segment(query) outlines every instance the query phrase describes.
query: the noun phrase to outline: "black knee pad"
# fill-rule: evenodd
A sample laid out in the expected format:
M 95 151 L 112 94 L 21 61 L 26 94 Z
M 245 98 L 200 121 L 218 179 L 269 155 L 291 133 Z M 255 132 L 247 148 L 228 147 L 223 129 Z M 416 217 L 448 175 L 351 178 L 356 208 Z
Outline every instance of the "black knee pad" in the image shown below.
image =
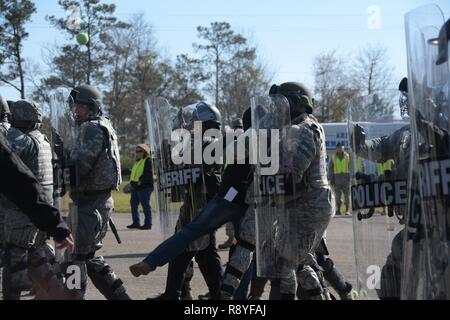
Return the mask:
M 88 275 L 95 287 L 109 300 L 130 300 L 130 298 L 127 294 L 124 286 L 122 280 L 117 277 L 111 267 L 107 265 L 102 257 L 99 257 L 86 261 Z

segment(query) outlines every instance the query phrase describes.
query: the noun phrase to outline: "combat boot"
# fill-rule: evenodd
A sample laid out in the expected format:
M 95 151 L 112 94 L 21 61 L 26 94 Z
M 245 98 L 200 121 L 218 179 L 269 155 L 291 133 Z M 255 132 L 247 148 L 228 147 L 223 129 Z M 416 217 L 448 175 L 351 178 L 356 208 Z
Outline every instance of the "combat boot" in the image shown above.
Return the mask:
M 179 294 L 173 295 L 171 295 L 167 293 L 163 293 L 155 297 L 145 299 L 148 300 L 181 300 L 180 295 L 180 291 Z
M 181 295 L 180 299 L 183 300 L 193 300 L 193 297 L 191 292 L 191 288 L 189 282 L 184 282 L 181 293 Z
M 355 290 L 353 290 L 352 286 L 350 283 L 346 282 L 347 286 L 347 288 L 345 291 L 339 292 L 338 293 L 340 297 L 341 300 L 356 300 L 354 299 L 355 295 Z
M 211 296 L 210 292 L 208 292 L 204 294 L 200 294 L 198 297 L 198 300 L 211 300 L 212 297 Z
M 229 293 L 224 291 L 221 291 L 220 294 L 220 296 L 219 300 L 233 300 L 233 296 Z

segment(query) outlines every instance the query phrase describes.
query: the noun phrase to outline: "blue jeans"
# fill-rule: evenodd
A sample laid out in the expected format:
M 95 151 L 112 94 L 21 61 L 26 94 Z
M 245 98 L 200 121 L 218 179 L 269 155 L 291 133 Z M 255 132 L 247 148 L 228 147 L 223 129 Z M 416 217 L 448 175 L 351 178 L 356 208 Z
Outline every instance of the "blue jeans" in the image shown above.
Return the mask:
M 192 221 L 172 236 L 163 242 L 148 255 L 143 261 L 152 267 L 160 267 L 170 262 L 186 250 L 191 242 L 205 235 L 214 231 L 227 222 L 238 221 L 245 213 L 247 208 L 227 201 L 219 197 L 214 197 L 201 212 L 197 214 Z
M 154 188 L 149 187 L 149 188 L 140 189 L 136 190 L 137 189 L 132 189 L 130 203 L 131 207 L 133 224 L 140 225 L 139 204 L 141 204 L 144 212 L 145 220 L 144 224 L 147 226 L 152 224 L 152 215 L 150 203 L 150 198 Z

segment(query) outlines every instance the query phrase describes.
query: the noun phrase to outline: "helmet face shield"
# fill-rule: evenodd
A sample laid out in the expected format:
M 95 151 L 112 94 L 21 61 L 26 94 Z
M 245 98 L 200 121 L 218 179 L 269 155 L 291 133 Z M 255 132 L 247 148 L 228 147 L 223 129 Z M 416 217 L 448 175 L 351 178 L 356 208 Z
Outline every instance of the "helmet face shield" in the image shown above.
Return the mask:
M 199 121 L 197 116 L 196 111 L 195 105 L 188 105 L 190 106 L 183 107 L 179 109 L 179 111 L 173 121 L 173 129 L 185 129 L 191 131 L 193 130 L 195 121 Z
M 72 91 L 68 97 L 66 102 L 69 109 L 71 109 L 75 103 L 75 100 L 73 96 L 74 91 L 72 89 Z

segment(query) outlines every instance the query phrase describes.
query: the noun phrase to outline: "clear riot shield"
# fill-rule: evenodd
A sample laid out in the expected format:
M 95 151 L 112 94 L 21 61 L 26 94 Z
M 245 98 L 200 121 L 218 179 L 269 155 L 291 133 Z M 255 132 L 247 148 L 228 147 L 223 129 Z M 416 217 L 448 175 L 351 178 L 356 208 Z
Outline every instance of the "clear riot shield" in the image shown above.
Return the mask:
M 54 204 L 59 210 L 71 229 L 74 237 L 76 238 L 77 222 L 76 206 L 69 196 L 70 189 L 76 185 L 76 169 L 67 165 L 67 150 L 70 150 L 74 145 L 76 137 L 76 127 L 67 102 L 68 93 L 63 91 L 59 91 L 50 97 L 49 110 L 50 111 L 51 133 L 49 137 L 53 153 L 54 191 Z M 61 252 L 57 250 L 57 258 L 60 263 L 64 259 Z
M 191 221 L 193 216 L 199 212 L 206 203 L 206 196 L 201 159 L 199 163 L 194 163 L 194 137 L 195 105 L 179 108 L 172 107 L 166 99 L 159 97 L 152 97 L 147 102 L 146 106 L 148 127 L 153 158 L 156 204 L 161 232 L 164 238 L 168 238 L 178 229 Z M 200 133 L 200 149 L 196 151 L 202 153 L 201 146 L 202 142 Z
M 450 76 L 448 60 L 437 63 L 439 46 L 448 41 L 444 32 L 439 39 L 439 32 L 445 21 L 441 8 L 435 5 L 425 5 L 406 14 L 405 22 L 408 62 L 409 107 L 411 120 L 411 154 L 409 206 L 407 220 L 407 231 L 404 244 L 404 251 L 402 291 L 402 299 L 450 299 L 449 245 L 450 237 L 449 206 L 450 202 L 449 185 L 450 178 L 449 131 L 449 90 Z
M 408 126 L 395 112 L 398 108 L 398 94 L 394 92 L 384 92 L 373 95 L 360 97 L 351 100 L 348 107 L 348 117 L 350 165 L 351 199 L 354 239 L 355 258 L 357 274 L 357 289 L 360 297 L 366 299 L 389 298 L 399 296 L 400 267 L 401 259 L 395 256 L 397 243 L 401 242 L 402 232 L 401 216 L 405 211 L 407 190 L 406 175 L 409 158 L 408 154 L 402 150 L 403 133 Z M 362 128 L 366 136 L 355 133 L 357 127 Z M 362 160 L 363 165 L 357 165 Z
M 286 278 L 286 271 L 297 266 L 298 252 L 299 246 L 297 232 L 301 226 L 297 225 L 295 215 L 288 209 L 287 204 L 297 196 L 300 181 L 296 178 L 294 151 L 296 143 L 294 130 L 291 125 L 289 101 L 283 96 L 276 95 L 256 97 L 252 98 L 252 129 L 257 131 L 257 145 L 253 141 L 250 146 L 257 150 L 257 163 L 255 167 L 254 183 L 256 250 L 257 273 L 259 277 L 272 278 Z
M 49 137 L 53 152 L 54 184 L 54 198 L 55 204 L 60 210 L 64 207 L 61 202 L 62 198 L 64 197 L 70 186 L 70 178 L 67 166 L 65 160 L 66 156 L 64 151 L 73 146 L 75 135 L 75 125 L 66 101 L 67 96 L 62 91 L 56 93 L 50 97 L 49 107 L 51 124 L 51 131 Z

